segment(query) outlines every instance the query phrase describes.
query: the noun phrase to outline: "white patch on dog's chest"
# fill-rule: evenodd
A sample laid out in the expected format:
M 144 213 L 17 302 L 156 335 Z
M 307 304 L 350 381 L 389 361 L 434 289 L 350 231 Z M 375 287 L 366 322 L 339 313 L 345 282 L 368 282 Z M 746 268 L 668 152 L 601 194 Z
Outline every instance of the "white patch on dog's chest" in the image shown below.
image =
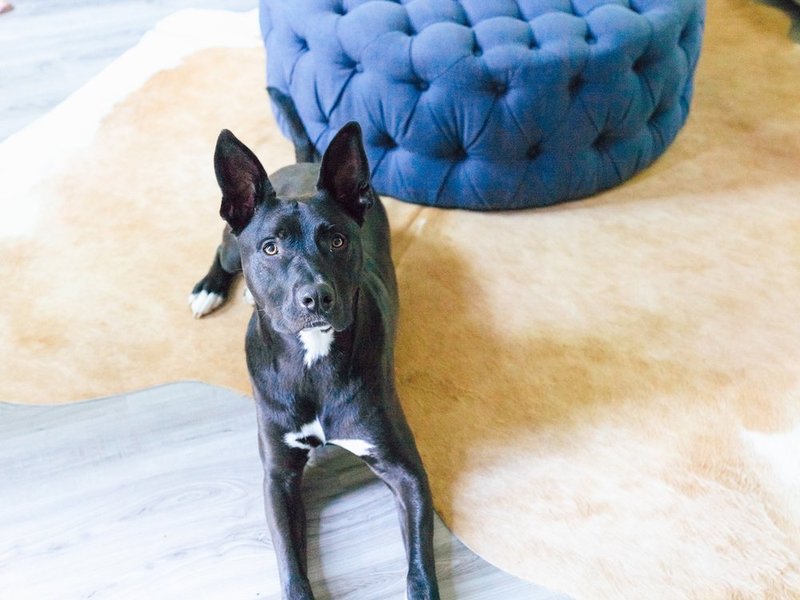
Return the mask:
M 374 446 L 372 443 L 359 439 L 337 439 L 327 440 L 323 429 L 318 419 L 301 426 L 300 431 L 284 433 L 283 439 L 287 446 L 294 448 L 310 451 L 317 447 L 329 443 L 343 448 L 360 457 L 369 456 Z
M 369 456 L 371 451 L 375 447 L 372 443 L 359 439 L 335 439 L 328 442 L 329 443 L 341 447 L 360 457 Z
M 299 432 L 287 432 L 283 437 L 284 441 L 289 447 L 306 450 L 311 450 L 316 447 L 326 443 L 325 435 L 319 420 L 315 420 L 302 426 Z
M 299 338 L 305 350 L 304 363 L 307 368 L 312 366 L 315 361 L 328 355 L 334 338 L 333 327 L 322 328 L 316 327 L 302 330 L 299 334 Z

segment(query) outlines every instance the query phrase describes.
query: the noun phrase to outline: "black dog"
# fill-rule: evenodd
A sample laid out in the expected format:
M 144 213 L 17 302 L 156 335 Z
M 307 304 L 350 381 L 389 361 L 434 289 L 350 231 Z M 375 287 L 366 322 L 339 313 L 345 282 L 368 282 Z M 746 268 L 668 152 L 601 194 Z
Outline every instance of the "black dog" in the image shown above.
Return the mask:
M 433 551 L 433 510 L 428 481 L 410 429 L 399 404 L 394 377 L 393 352 L 398 302 L 386 212 L 370 183 L 369 170 L 358 123 L 348 123 L 333 139 L 319 164 L 297 164 L 277 171 L 271 183 L 256 156 L 227 130 L 220 133 L 214 157 L 216 176 L 223 194 L 220 214 L 228 224 L 211 268 L 193 291 L 195 315 L 201 316 L 225 301 L 235 273 L 242 271 L 256 306 L 246 336 L 247 362 L 257 409 L 260 454 L 263 463 L 266 514 L 278 560 L 284 600 L 308 600 L 314 598 L 307 576 L 305 516 L 300 491 L 301 478 L 311 449 L 329 442 L 359 455 L 395 494 L 408 560 L 407 595 L 410 600 L 438 600 Z

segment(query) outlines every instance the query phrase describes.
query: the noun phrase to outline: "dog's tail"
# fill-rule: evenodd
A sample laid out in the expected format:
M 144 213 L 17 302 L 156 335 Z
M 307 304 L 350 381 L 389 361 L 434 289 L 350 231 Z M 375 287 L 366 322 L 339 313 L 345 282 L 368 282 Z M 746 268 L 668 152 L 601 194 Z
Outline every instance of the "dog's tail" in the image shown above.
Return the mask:
M 313 162 L 319 162 L 321 157 L 308 136 L 291 97 L 274 87 L 267 87 L 268 94 L 273 104 L 273 111 L 277 118 L 283 121 L 283 130 L 288 133 L 290 140 L 295 146 L 296 163 Z

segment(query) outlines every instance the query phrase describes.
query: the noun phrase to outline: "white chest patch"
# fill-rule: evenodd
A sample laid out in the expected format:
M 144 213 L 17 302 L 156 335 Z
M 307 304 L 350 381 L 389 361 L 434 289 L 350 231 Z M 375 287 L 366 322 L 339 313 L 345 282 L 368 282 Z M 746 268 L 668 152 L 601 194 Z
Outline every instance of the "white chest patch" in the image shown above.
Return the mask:
M 322 328 L 321 327 L 303 329 L 299 334 L 299 338 L 305 350 L 304 363 L 307 368 L 313 365 L 315 361 L 328 355 L 334 338 L 334 332 L 332 327 Z
M 306 424 L 301 427 L 300 431 L 286 433 L 283 438 L 285 443 L 290 447 L 306 450 L 311 450 L 315 447 L 326 444 L 325 434 L 318 419 L 313 420 L 315 421 Z
M 328 442 L 329 443 L 341 447 L 360 457 L 368 456 L 375 445 L 364 440 L 356 439 L 335 439 Z
M 369 456 L 374 446 L 372 443 L 359 439 L 337 439 L 327 440 L 322 427 L 318 419 L 317 419 L 302 426 L 299 431 L 285 433 L 283 439 L 285 444 L 290 447 L 310 451 L 317 447 L 327 444 L 332 444 L 340 447 L 360 457 Z

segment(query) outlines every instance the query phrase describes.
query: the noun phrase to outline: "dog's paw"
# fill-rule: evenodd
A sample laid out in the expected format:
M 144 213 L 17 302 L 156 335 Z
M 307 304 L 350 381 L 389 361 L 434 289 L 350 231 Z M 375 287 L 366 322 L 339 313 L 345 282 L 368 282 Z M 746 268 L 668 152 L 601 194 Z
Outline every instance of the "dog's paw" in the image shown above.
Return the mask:
M 219 250 L 207 274 L 197 282 L 188 298 L 188 303 L 195 318 L 200 318 L 212 312 L 221 306 L 228 299 L 232 284 L 236 274 L 225 270 L 221 264 L 220 255 L 221 250 Z
M 188 303 L 195 318 L 200 318 L 212 312 L 224 303 L 225 299 L 223 295 L 213 292 L 205 290 L 198 291 L 200 292 L 189 294 Z
M 230 277 L 216 276 L 212 273 L 210 273 L 198 282 L 194 287 L 188 298 L 188 302 L 194 318 L 200 318 L 212 312 L 218 308 L 226 301 L 230 285 Z

